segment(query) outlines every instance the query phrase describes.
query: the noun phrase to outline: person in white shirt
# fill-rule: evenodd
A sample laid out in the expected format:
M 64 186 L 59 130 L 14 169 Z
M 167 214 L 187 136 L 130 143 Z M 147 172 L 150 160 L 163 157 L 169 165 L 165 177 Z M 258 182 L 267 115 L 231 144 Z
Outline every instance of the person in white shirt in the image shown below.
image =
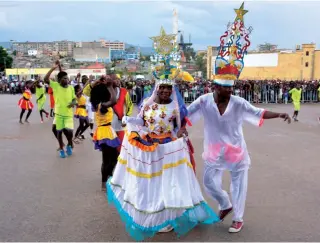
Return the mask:
M 202 117 L 204 118 L 204 151 L 202 155 L 204 162 L 204 170 L 203 181 L 205 189 L 208 195 L 219 203 L 219 207 L 220 211 L 219 216 L 222 221 L 232 210 L 234 211 L 233 222 L 229 230 L 230 234 L 238 232 L 242 229 L 248 180 L 248 171 L 250 164 L 250 159 L 243 133 L 242 126 L 245 121 L 257 126 L 262 126 L 264 119 L 281 118 L 290 123 L 291 121 L 289 115 L 285 113 L 276 113 L 252 106 L 249 102 L 242 98 L 232 95 L 234 83 L 238 78 L 244 65 L 243 58 L 247 47 L 251 44 L 248 40 L 249 31 L 243 25 L 243 16 L 238 16 L 232 25 L 228 26 L 227 34 L 221 37 L 220 49 L 215 64 L 215 73 L 217 74 L 214 78 L 215 92 L 201 96 L 188 107 L 188 117 L 192 124 Z M 222 188 L 222 176 L 224 170 L 229 170 L 231 175 L 231 191 L 232 201 L 230 201 L 228 194 Z M 238 41 L 241 37 L 243 42 Z M 224 58 L 228 55 L 228 59 Z
M 231 233 L 241 230 L 243 223 L 243 218 L 247 188 L 248 172 L 250 164 L 250 159 L 243 134 L 242 127 L 244 121 L 248 122 L 256 126 L 261 126 L 264 119 L 282 118 L 290 123 L 290 117 L 284 113 L 276 113 L 252 106 L 249 102 L 242 98 L 232 95 L 232 86 L 226 86 L 218 83 L 216 79 L 215 93 L 211 93 L 201 96 L 188 107 L 188 117 L 193 124 L 202 117 L 204 118 L 204 151 L 202 155 L 205 165 L 203 181 L 205 189 L 209 195 L 219 203 L 220 210 L 220 219 L 222 220 L 234 209 L 233 224 L 229 230 Z M 224 169 L 230 171 L 232 180 L 231 184 L 232 204 L 227 193 L 222 190 L 221 183 Z

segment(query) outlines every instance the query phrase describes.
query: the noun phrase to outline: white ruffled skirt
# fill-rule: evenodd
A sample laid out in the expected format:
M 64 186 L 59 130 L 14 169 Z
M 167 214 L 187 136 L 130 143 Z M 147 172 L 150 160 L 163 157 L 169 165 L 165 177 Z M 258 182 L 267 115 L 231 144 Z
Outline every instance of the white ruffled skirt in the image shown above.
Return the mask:
M 146 152 L 130 144 L 127 137 L 124 137 L 120 156 L 112 178 L 107 181 L 107 195 L 109 203 L 114 204 L 126 226 L 126 229 L 133 239 L 137 241 L 141 241 L 148 237 L 151 237 L 161 229 L 169 225 L 173 227 L 178 236 L 185 234 L 199 223 L 212 224 L 219 221 L 218 217 L 214 212 L 207 204 L 204 199 L 190 161 L 190 157 L 187 144 L 183 138 L 177 140 L 166 144 L 160 144 L 154 152 Z

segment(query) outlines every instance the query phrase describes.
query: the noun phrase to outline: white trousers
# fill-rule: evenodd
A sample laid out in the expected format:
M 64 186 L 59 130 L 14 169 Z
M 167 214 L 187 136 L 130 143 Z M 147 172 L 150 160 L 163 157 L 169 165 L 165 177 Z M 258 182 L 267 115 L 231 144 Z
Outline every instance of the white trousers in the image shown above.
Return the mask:
M 219 209 L 224 210 L 233 207 L 233 221 L 243 222 L 243 217 L 244 213 L 248 182 L 248 169 L 240 171 L 234 172 L 231 171 L 231 180 L 230 191 L 232 200 L 232 204 L 229 198 L 228 193 L 222 189 L 222 182 L 223 170 L 219 170 L 214 168 L 210 168 L 209 166 L 205 166 L 203 181 L 206 193 L 213 199 L 219 203 Z

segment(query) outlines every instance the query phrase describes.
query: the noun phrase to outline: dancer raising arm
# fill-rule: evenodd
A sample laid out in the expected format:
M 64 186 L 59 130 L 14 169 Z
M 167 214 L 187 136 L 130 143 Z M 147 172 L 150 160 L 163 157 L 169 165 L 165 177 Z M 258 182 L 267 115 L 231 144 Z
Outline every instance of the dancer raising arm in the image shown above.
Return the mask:
M 243 134 L 242 126 L 245 121 L 257 126 L 262 126 L 264 120 L 269 119 L 280 118 L 289 123 L 292 121 L 287 113 L 276 113 L 252 106 L 249 102 L 242 98 L 232 95 L 234 83 L 240 75 L 243 65 L 243 57 L 246 52 L 246 48 L 251 44 L 248 40 L 249 31 L 243 26 L 243 22 L 236 18 L 235 22 L 228 26 L 228 31 L 221 37 L 221 41 L 219 54 L 216 59 L 214 80 L 215 88 L 215 92 L 201 96 L 188 107 L 188 117 L 193 124 L 203 117 L 204 121 L 204 151 L 202 155 L 204 162 L 204 170 L 203 181 L 205 190 L 210 197 L 218 202 L 220 211 L 219 216 L 222 221 L 232 210 L 234 211 L 233 222 L 229 230 L 230 234 L 238 232 L 242 229 L 248 180 L 248 170 L 251 162 L 246 143 Z M 232 202 L 230 200 L 227 192 L 222 189 L 222 176 L 224 170 L 229 170 L 231 175 L 231 189 Z M 235 40 L 234 44 L 231 40 Z M 244 47 L 240 46 L 244 43 Z
M 62 132 L 67 137 L 68 143 L 66 147 L 67 156 L 71 156 L 73 152 L 73 131 L 74 127 L 73 114 L 73 108 L 77 103 L 75 94 L 74 89 L 69 83 L 68 73 L 61 71 L 60 61 L 56 61 L 55 64 L 49 71 L 44 78 L 44 81 L 49 84 L 52 89 L 55 96 L 55 121 L 60 150 L 59 152 L 61 158 L 66 158 L 62 136 Z M 52 73 L 55 69 L 59 68 L 60 72 L 58 74 L 58 82 L 49 79 Z

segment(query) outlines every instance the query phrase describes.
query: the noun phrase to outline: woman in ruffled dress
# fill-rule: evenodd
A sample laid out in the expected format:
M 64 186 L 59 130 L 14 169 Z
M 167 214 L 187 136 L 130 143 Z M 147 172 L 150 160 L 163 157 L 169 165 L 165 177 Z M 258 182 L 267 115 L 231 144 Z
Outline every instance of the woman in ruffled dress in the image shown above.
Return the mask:
M 83 96 L 83 91 L 80 85 L 79 84 L 74 87 L 74 88 L 76 95 L 77 103 L 76 110 L 74 116 L 75 118 L 79 119 L 79 125 L 76 131 L 74 138 L 74 142 L 77 144 L 80 142 L 78 141 L 84 139 L 83 133 L 89 128 L 89 122 L 88 113 L 86 107 L 87 102 L 87 98 L 84 94 Z
M 187 132 L 184 127 L 187 122 L 187 110 L 172 77 L 168 72 L 172 67 L 165 62 L 165 74 L 163 79 L 158 80 L 150 98 L 144 100 L 141 110 L 137 117 L 125 117 L 121 120 L 127 128 L 120 155 L 112 177 L 107 181 L 107 193 L 108 201 L 114 205 L 125 224 L 127 231 L 134 240 L 140 241 L 153 236 L 159 232 L 168 232 L 174 230 L 179 236 L 185 234 L 200 223 L 211 224 L 219 221 L 218 217 L 205 201 L 196 178 L 191 161 L 191 155 L 186 137 Z
M 31 100 L 32 98 L 32 94 L 30 90 L 30 89 L 33 85 L 32 81 L 27 81 L 25 85 L 25 89 L 22 95 L 22 98 L 19 100 L 18 105 L 21 109 L 19 122 L 21 123 L 19 124 L 23 124 L 23 121 L 22 121 L 24 113 L 27 111 L 27 114 L 24 122 L 26 123 L 30 123 L 29 122 L 28 120 L 32 112 L 32 110 L 34 106 Z

